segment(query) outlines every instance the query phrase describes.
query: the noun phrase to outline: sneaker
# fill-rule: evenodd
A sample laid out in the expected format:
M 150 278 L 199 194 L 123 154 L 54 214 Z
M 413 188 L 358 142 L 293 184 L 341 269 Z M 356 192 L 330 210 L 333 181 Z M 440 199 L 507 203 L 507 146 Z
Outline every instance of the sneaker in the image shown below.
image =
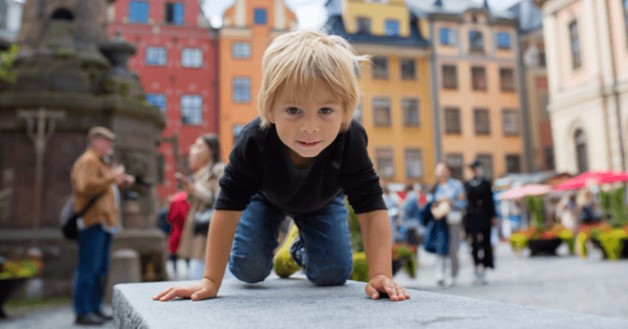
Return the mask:
M 95 315 L 99 317 L 105 321 L 109 321 L 113 320 L 113 316 L 109 314 L 105 313 L 101 311 L 96 311 L 98 312 L 94 312 Z
M 100 325 L 104 324 L 105 321 L 100 317 L 93 313 L 86 313 L 88 314 L 79 315 L 76 317 L 75 324 L 80 325 Z
M 273 261 L 274 263 L 274 270 L 277 275 L 282 278 L 287 278 L 301 269 L 300 263 L 295 260 L 294 256 L 300 254 L 298 249 L 302 249 L 294 245 L 298 244 L 302 245 L 301 238 L 300 240 L 298 228 L 293 222 L 282 246 L 278 249 Z M 300 259 L 300 257 L 296 259 Z

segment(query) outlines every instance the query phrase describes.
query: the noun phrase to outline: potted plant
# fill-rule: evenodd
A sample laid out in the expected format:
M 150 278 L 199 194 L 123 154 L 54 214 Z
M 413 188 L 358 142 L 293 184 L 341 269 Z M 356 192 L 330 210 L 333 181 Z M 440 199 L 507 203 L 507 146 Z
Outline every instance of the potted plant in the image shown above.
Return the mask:
M 41 260 L 37 257 L 32 257 L 20 260 L 6 259 L 0 256 L 0 318 L 5 318 L 6 314 L 3 310 L 2 306 L 14 292 L 18 290 L 26 281 L 38 275 L 43 267 Z
M 542 255 L 556 255 L 557 248 L 564 242 L 568 244 L 570 253 L 574 254 L 575 250 L 573 233 L 561 225 L 554 225 L 548 226 L 546 223 L 543 198 L 539 196 L 528 196 L 525 200 L 525 204 L 530 214 L 531 220 L 531 226 L 525 229 L 513 233 L 510 239 L 513 250 L 518 251 L 528 248 L 531 256 Z

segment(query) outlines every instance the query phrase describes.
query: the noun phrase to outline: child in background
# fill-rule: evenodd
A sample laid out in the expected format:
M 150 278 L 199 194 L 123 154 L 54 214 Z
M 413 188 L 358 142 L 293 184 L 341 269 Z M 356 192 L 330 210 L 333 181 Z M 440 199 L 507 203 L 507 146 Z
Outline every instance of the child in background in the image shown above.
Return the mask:
M 178 297 L 198 300 L 215 297 L 220 287 L 227 263 L 231 272 L 239 280 L 250 283 L 263 281 L 271 272 L 273 264 L 273 251 L 277 246 L 277 232 L 286 215 L 292 217 L 299 230 L 299 236 L 292 245 L 292 255 L 313 284 L 323 286 L 344 284 L 352 273 L 352 253 L 344 199 L 346 194 L 360 221 L 369 270 L 369 280 L 364 290 L 372 300 L 385 296 L 394 301 L 406 300 L 410 295 L 392 280 L 392 250 L 390 222 L 382 196 L 383 192 L 367 152 L 367 137 L 363 127 L 351 120 L 360 95 L 355 70 L 365 57 L 357 55 L 345 39 L 312 31 L 295 31 L 277 37 L 265 52 L 262 64 L 262 82 L 258 99 L 259 116 L 244 128 L 230 156 L 230 161 L 220 182 L 220 191 L 208 234 L 205 275 L 201 281 L 186 287 L 172 287 L 154 296 L 155 300 L 166 301 Z

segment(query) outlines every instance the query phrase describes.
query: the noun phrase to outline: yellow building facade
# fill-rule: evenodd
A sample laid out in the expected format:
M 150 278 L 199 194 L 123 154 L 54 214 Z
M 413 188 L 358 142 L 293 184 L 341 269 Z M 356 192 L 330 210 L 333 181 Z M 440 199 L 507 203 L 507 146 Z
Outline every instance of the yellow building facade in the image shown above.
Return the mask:
M 377 1 L 353 0 L 329 1 L 327 5 L 329 16 L 325 29 L 330 33 L 345 37 L 359 53 L 371 56 L 371 62 L 362 65 L 359 75 L 359 79 L 363 94 L 356 116 L 366 130 L 369 140 L 368 149 L 377 172 L 384 183 L 432 183 L 434 179 L 435 151 L 434 136 L 435 132 L 432 125 L 431 92 L 429 65 L 430 52 L 427 41 L 423 39 L 418 30 L 417 20 L 410 18 L 410 14 L 403 0 Z
M 257 116 L 257 97 L 261 81 L 261 63 L 264 52 L 269 44 L 276 36 L 294 29 L 297 25 L 296 16 L 285 4 L 283 0 L 236 0 L 234 4 L 226 10 L 223 19 L 223 25 L 219 34 L 219 81 L 217 85 L 220 91 L 219 96 L 219 135 L 225 161 L 242 127 Z

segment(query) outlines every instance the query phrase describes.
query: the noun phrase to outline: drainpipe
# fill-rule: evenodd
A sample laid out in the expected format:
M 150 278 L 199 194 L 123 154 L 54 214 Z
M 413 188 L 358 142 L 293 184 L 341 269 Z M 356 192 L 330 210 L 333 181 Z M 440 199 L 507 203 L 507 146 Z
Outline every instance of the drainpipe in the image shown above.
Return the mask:
M 532 124 L 530 118 L 528 98 L 528 90 L 526 80 L 527 74 L 525 66 L 523 62 L 521 36 L 520 31 L 517 31 L 516 35 L 517 43 L 516 43 L 519 50 L 517 53 L 517 65 L 519 72 L 519 84 L 520 88 L 518 93 L 520 102 L 521 114 L 523 130 L 522 133 L 523 144 L 524 172 L 536 171 L 538 167 L 535 162 L 536 157 L 532 149 L 532 140 L 533 136 L 531 136 L 532 131 L 531 127 Z
M 438 86 L 437 69 L 437 59 L 435 47 L 435 39 L 434 24 L 428 17 L 430 29 L 430 39 L 432 43 L 431 66 L 430 64 L 431 72 L 431 86 L 432 98 L 434 130 L 434 147 L 435 161 L 434 166 L 442 160 L 442 139 L 441 134 L 440 111 L 440 104 L 439 99 L 440 95 Z

